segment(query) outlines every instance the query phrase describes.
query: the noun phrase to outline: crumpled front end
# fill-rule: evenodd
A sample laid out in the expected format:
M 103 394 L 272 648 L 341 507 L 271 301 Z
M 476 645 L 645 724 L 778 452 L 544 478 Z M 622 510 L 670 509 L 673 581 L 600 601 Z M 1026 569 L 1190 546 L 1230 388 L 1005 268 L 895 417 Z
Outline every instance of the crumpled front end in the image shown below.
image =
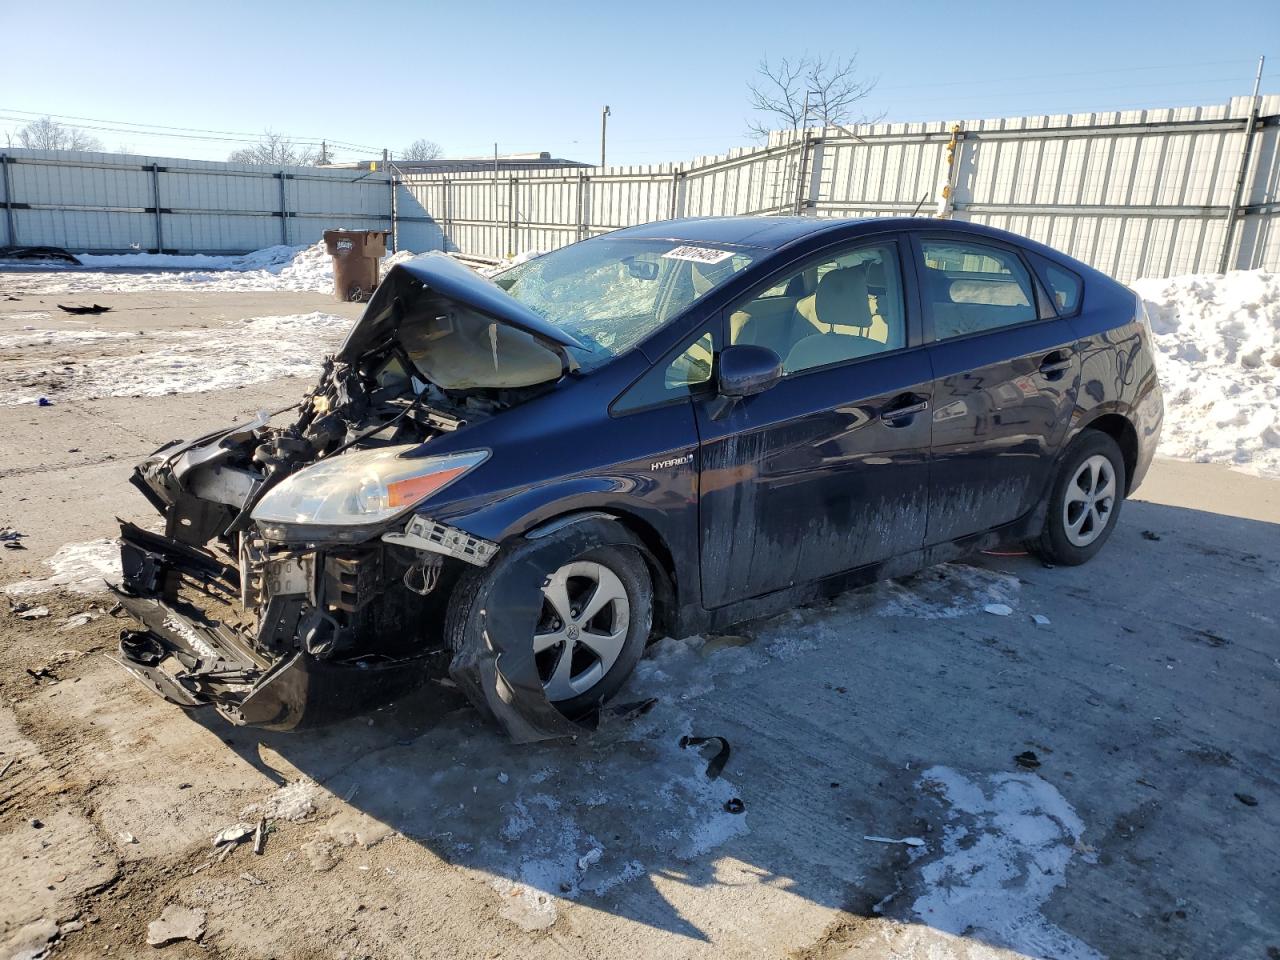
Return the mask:
M 444 617 L 439 599 L 406 589 L 403 578 L 419 560 L 417 552 L 377 541 L 366 546 L 319 549 L 284 547 L 246 538 L 237 561 L 124 522 L 121 529 L 123 581 L 115 591 L 122 604 L 143 628 L 122 633 L 120 652 L 123 665 L 154 692 L 187 709 L 211 705 L 234 723 L 282 730 L 320 724 L 364 712 L 409 691 L 447 661 L 440 628 Z

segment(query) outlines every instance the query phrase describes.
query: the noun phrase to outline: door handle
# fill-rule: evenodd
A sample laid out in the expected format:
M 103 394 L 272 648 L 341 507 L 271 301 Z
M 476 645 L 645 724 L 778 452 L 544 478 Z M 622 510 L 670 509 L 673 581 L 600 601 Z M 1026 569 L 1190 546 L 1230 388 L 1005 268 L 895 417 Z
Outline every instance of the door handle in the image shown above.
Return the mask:
M 911 417 L 926 410 L 928 406 L 928 398 L 912 394 L 908 394 L 895 399 L 892 403 L 899 404 L 882 410 L 880 414 L 880 419 L 891 424 Z
M 1070 369 L 1073 362 L 1070 355 L 1064 351 L 1055 351 L 1044 357 L 1039 366 L 1039 371 L 1047 376 L 1054 377 L 1063 373 Z

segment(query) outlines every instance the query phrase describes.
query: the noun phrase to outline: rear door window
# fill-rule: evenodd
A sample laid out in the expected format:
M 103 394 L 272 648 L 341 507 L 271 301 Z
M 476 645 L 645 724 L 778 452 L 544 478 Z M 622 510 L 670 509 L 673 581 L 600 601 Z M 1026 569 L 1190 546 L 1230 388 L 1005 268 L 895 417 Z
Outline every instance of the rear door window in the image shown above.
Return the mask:
M 922 294 L 932 318 L 934 340 L 943 340 L 1038 320 L 1035 288 L 1029 271 L 1017 254 L 1005 249 L 964 240 L 923 240 L 921 246 L 923 255 Z

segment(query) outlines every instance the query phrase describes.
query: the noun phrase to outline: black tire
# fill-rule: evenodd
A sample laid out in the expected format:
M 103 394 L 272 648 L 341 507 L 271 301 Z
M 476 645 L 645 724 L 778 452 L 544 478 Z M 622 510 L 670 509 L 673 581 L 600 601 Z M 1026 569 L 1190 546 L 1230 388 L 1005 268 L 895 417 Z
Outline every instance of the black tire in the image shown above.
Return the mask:
M 570 562 L 592 562 L 607 568 L 617 577 L 625 591 L 629 613 L 625 639 L 615 661 L 598 681 L 578 695 L 552 701 L 553 705 L 567 717 L 574 719 L 616 694 L 634 669 L 643 654 L 651 630 L 653 611 L 653 589 L 648 567 L 637 547 L 615 544 L 588 547 L 578 552 Z M 485 609 L 494 583 L 509 565 L 545 551 L 572 534 L 562 529 L 537 540 L 522 540 L 509 550 L 503 550 L 490 567 L 470 569 L 460 577 L 451 596 L 445 620 L 445 636 L 452 649 L 458 650 L 475 641 L 480 630 L 481 611 Z M 546 570 L 548 577 L 557 571 Z
M 1031 551 L 1046 562 L 1068 566 L 1084 564 L 1100 551 L 1114 530 L 1121 511 L 1127 479 L 1122 452 L 1113 438 L 1098 430 L 1086 429 L 1069 444 L 1061 459 L 1048 497 L 1044 527 L 1040 535 L 1026 544 Z M 1072 507 L 1078 507 L 1081 502 L 1078 498 L 1082 492 L 1088 497 L 1089 490 L 1073 483 L 1089 463 L 1096 457 L 1102 457 L 1109 461 L 1114 492 L 1102 525 L 1097 524 L 1096 517 L 1085 519 L 1089 528 L 1084 535 L 1092 535 L 1092 540 L 1083 544 L 1073 541 L 1072 531 L 1068 529 L 1067 498 L 1072 496 Z M 1077 531 L 1074 538 L 1080 539 L 1081 533 Z

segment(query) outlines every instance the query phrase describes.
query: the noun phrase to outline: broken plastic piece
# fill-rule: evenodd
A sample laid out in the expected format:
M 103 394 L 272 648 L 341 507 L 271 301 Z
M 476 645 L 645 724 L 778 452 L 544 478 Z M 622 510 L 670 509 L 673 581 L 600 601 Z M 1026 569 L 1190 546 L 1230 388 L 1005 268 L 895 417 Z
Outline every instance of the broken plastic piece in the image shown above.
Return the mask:
M 699 746 L 713 742 L 718 742 L 721 746 L 720 750 L 710 760 L 706 769 L 706 774 L 709 779 L 714 779 L 718 778 L 728 761 L 731 750 L 729 743 L 725 738 L 718 736 L 701 737 L 697 736 L 681 736 L 679 743 L 681 749 L 693 746 Z
M 888 844 L 899 844 L 914 847 L 923 847 L 926 845 L 923 839 L 916 837 L 908 837 L 897 839 L 871 835 L 867 835 L 862 838 L 866 841 Z
M 1003 603 L 992 603 L 984 606 L 984 611 L 990 614 L 1001 616 L 1008 616 L 1013 612 L 1012 607 Z
M 738 797 L 733 797 L 725 802 L 724 807 L 725 811 L 731 814 L 740 814 L 744 812 L 745 808 L 744 802 Z
M 1029 750 L 1014 756 L 1014 762 L 1025 769 L 1036 769 L 1042 764 L 1035 752 Z
M 1032 617 L 1033 622 L 1038 625 L 1049 625 L 1051 621 L 1047 616 L 1040 614 L 1034 614 Z

